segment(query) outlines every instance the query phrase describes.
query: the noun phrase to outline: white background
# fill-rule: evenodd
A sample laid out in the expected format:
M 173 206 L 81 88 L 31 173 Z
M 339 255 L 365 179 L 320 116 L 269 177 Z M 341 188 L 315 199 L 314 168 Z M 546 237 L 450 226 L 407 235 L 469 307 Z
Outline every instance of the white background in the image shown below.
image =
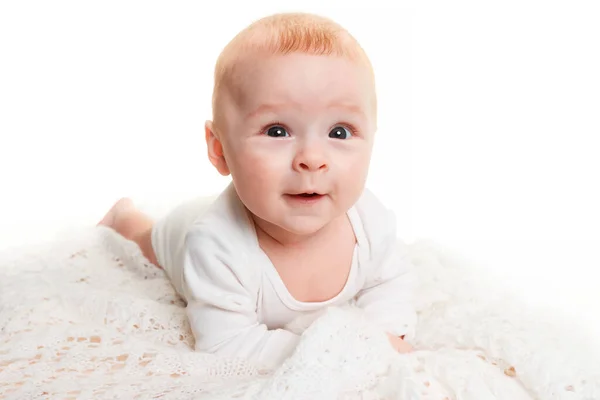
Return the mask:
M 378 80 L 380 123 L 369 183 L 370 188 L 397 211 L 401 236 L 407 243 L 429 238 L 509 281 L 531 304 L 545 304 L 574 313 L 585 326 L 599 328 L 595 318 L 600 272 L 600 117 L 600 11 L 592 2 L 493 2 L 401 3 L 397 6 L 381 6 L 375 1 L 353 4 L 347 1 L 309 2 L 256 1 L 252 2 L 149 1 L 53 2 L 7 1 L 0 2 L 0 249 L 47 240 L 72 226 L 94 225 L 114 201 L 124 195 L 144 204 L 171 204 L 194 195 L 215 194 L 228 183 L 208 164 L 203 136 L 203 122 L 210 117 L 213 63 L 223 46 L 250 21 L 276 11 L 312 11 L 335 18 L 354 34 L 372 58 Z

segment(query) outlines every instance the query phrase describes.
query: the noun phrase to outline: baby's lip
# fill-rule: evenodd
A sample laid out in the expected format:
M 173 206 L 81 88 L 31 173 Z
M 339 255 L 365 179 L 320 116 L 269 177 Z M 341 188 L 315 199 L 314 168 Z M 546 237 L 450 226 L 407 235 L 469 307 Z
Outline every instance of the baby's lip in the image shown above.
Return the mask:
M 309 190 L 310 191 L 295 192 L 291 193 L 287 193 L 288 195 L 297 196 L 308 196 L 312 195 L 316 196 L 320 196 L 324 195 L 324 194 L 317 191 L 313 191 Z

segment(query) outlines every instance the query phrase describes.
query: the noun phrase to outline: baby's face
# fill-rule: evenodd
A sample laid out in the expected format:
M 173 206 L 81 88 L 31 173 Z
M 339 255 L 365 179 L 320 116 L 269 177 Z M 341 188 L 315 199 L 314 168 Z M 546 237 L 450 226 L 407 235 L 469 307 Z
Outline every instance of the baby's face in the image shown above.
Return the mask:
M 223 98 L 224 122 L 221 138 L 226 161 L 241 200 L 260 222 L 296 235 L 307 235 L 315 232 L 346 212 L 357 201 L 363 190 L 368 173 L 376 121 L 373 84 L 367 67 L 342 58 L 301 54 L 255 58 L 245 62 L 239 84 Z

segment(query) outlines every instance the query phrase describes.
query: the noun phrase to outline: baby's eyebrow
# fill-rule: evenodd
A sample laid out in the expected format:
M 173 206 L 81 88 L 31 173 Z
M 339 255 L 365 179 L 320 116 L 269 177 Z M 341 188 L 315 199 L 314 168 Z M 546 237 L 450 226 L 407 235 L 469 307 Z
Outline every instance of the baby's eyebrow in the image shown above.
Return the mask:
M 353 103 L 336 102 L 329 104 L 328 108 L 338 108 L 343 109 L 352 113 L 359 114 L 364 117 L 365 113 L 362 107 Z
M 253 118 L 261 114 L 269 112 L 275 112 L 280 111 L 287 108 L 296 108 L 301 106 L 296 103 L 266 103 L 262 104 L 249 113 L 247 114 L 246 118 L 249 119 Z M 362 107 L 353 103 L 339 102 L 333 102 L 324 108 L 330 109 L 333 108 L 342 109 L 347 111 L 351 113 L 358 114 L 364 117 L 365 113 Z
M 282 104 L 277 104 L 273 103 L 275 104 L 262 104 L 258 107 L 249 113 L 247 114 L 246 118 L 249 119 L 253 118 L 261 114 L 269 112 L 276 112 L 291 106 L 293 106 L 296 104 L 288 104 L 280 103 Z

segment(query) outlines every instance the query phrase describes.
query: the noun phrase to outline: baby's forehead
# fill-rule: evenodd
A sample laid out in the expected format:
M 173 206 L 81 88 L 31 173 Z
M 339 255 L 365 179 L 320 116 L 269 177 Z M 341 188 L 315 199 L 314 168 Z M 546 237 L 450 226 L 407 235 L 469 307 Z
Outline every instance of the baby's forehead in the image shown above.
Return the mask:
M 375 95 L 375 88 L 370 69 L 356 61 L 343 57 L 328 55 L 295 54 L 277 55 L 256 54 L 238 62 L 227 84 L 222 88 L 229 92 L 231 100 L 244 109 L 261 106 L 262 104 L 299 103 L 312 103 L 317 107 L 334 103 L 356 108 L 369 107 L 369 98 Z
M 317 92 L 310 81 L 294 86 L 289 84 L 302 81 L 301 70 L 290 70 L 297 73 L 295 77 L 279 74 L 275 80 L 257 70 L 257 62 L 247 62 L 275 55 L 285 57 L 300 54 L 315 56 L 330 56 L 352 61 L 364 67 L 358 81 L 369 81 L 362 86 L 369 86 L 363 92 L 373 93 L 372 109 L 376 111 L 376 100 L 374 76 L 370 61 L 363 49 L 351 34 L 332 20 L 315 15 L 298 13 L 285 13 L 264 18 L 252 24 L 234 37 L 221 53 L 215 66 L 213 98 L 213 116 L 218 125 L 232 101 L 241 104 L 246 104 L 253 99 L 274 96 L 275 92 L 267 90 L 273 86 L 299 92 Z M 334 84 L 339 83 L 342 74 L 336 71 L 324 72 L 320 75 L 330 76 L 332 81 L 320 79 L 319 84 L 333 93 L 342 92 L 346 85 L 350 90 L 357 83 L 349 79 L 334 89 Z M 270 73 L 276 74 L 281 71 L 272 68 Z

